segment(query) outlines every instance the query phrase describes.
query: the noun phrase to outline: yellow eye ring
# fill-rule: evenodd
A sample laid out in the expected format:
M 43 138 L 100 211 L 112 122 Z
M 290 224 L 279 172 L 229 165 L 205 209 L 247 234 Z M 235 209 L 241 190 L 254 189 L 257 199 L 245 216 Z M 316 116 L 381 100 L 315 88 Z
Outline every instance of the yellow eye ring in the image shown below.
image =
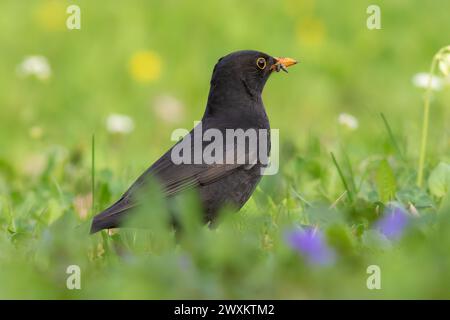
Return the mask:
M 265 69 L 265 68 L 267 64 L 266 59 L 262 57 L 261 57 L 256 60 L 256 64 L 258 67 L 258 68 L 262 70 Z

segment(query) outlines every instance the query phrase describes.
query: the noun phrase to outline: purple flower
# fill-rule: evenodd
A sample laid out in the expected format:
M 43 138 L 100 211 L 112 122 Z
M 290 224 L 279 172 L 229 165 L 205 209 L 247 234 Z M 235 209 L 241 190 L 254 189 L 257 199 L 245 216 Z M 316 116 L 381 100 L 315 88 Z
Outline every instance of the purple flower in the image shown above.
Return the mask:
M 329 265 L 333 263 L 335 259 L 335 253 L 327 244 L 321 231 L 315 228 L 308 228 L 303 230 L 302 229 L 298 229 L 287 232 L 285 238 L 288 245 L 297 251 L 305 257 L 310 263 L 320 265 Z
M 409 222 L 409 217 L 405 210 L 400 206 L 393 205 L 389 205 L 386 209 L 382 218 L 376 223 L 375 228 L 388 238 L 388 239 L 393 240 L 400 238 Z

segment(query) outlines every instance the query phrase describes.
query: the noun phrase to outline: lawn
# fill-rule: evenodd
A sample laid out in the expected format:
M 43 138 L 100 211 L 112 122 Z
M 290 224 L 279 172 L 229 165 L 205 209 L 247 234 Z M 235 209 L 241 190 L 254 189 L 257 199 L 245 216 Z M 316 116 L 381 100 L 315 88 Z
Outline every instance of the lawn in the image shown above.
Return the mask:
M 381 29 L 369 30 L 366 25 L 368 1 L 283 0 L 279 1 L 169 1 L 2 0 L 0 10 L 0 298 L 79 299 L 83 298 L 144 299 L 193 299 L 428 298 L 450 298 L 450 52 L 448 41 L 450 1 L 380 1 Z M 175 234 L 167 218 L 167 209 L 156 191 L 134 219 L 143 219 L 152 226 L 147 229 L 124 228 L 88 235 L 91 217 L 115 201 L 147 167 L 172 145 L 171 134 L 177 128 L 191 129 L 204 112 L 212 69 L 219 58 L 241 48 L 259 50 L 275 56 L 289 56 L 301 61 L 287 73 L 272 74 L 262 96 L 273 129 L 279 129 L 280 169 L 277 175 L 265 176 L 248 202 L 237 214 L 224 211 L 213 229 L 200 222 L 197 197 L 194 191 L 181 198 L 183 233 Z M 73 3 L 81 8 L 81 29 L 68 30 L 66 7 Z M 80 274 L 80 289 L 71 287 L 72 265 Z

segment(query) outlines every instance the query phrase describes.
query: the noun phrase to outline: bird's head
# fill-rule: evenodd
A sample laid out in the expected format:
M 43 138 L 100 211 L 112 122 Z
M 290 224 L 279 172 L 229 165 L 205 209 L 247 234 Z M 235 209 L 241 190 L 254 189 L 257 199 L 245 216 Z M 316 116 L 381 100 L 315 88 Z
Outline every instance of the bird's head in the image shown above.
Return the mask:
M 298 63 L 294 59 L 273 57 L 264 53 L 256 51 L 245 50 L 231 53 L 219 59 L 214 69 L 211 81 L 211 86 L 221 86 L 226 85 L 229 87 L 243 87 L 253 95 L 260 95 L 269 76 L 274 72 L 278 72 L 281 70 L 287 72 L 287 68 Z

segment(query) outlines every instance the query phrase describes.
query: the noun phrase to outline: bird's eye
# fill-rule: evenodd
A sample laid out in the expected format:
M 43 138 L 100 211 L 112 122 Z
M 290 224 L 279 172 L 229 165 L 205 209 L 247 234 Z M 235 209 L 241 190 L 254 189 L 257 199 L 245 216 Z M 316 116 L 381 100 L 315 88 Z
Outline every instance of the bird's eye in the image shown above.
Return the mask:
M 265 69 L 266 65 L 267 65 L 266 60 L 266 59 L 261 57 L 257 59 L 256 63 L 259 69 L 260 68 L 261 70 Z

